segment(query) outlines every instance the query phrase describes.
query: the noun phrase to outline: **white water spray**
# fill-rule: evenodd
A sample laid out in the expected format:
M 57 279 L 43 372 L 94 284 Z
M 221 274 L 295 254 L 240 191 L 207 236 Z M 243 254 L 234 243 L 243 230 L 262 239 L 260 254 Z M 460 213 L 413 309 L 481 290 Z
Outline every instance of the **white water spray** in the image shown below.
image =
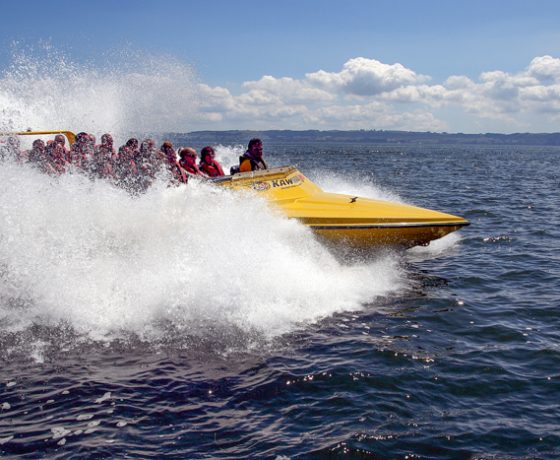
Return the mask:
M 198 102 L 197 76 L 191 67 L 171 57 L 129 52 L 117 61 L 112 56 L 103 67 L 75 63 L 50 48 L 32 52 L 14 52 L 12 65 L 0 75 L 0 131 L 23 130 L 30 128 L 34 130 L 47 130 L 60 129 L 91 132 L 99 137 L 104 131 L 114 134 L 117 142 L 123 142 L 129 134 L 140 133 L 186 131 L 190 119 Z
M 65 324 L 88 339 L 110 339 L 131 333 L 148 340 L 163 338 L 166 324 L 187 334 L 204 335 L 206 325 L 220 331 L 255 331 L 269 338 L 341 310 L 356 309 L 405 284 L 396 258 L 388 256 L 369 264 L 342 265 L 322 246 L 305 226 L 272 212 L 261 199 L 191 181 L 187 187 L 171 188 L 160 182 L 143 195 L 135 198 L 103 181 L 92 182 L 80 174 L 70 174 L 54 179 L 25 166 L 2 162 L 0 166 L 0 329 L 5 332 L 25 331 L 34 325 L 51 327 Z M 74 64 L 52 52 L 40 61 L 25 54 L 14 57 L 14 63 L 0 78 L 0 106 L 2 110 L 1 130 L 62 128 L 99 134 L 108 131 L 122 138 L 130 132 L 187 131 L 185 111 L 196 104 L 196 79 L 190 67 L 167 58 L 134 58 L 134 62 L 103 69 Z M 243 147 L 218 146 L 218 158 L 225 164 L 234 163 Z
M 154 333 L 155 325 L 163 321 L 183 327 L 199 323 L 231 325 L 243 330 L 257 330 L 270 337 L 288 331 L 301 322 L 312 321 L 337 311 L 360 308 L 363 304 L 400 287 L 402 282 L 396 262 L 387 258 L 368 265 L 343 266 L 316 241 L 308 229 L 271 211 L 261 199 L 194 182 L 187 187 L 170 188 L 160 183 L 136 199 L 105 182 L 92 182 L 79 174 L 67 175 L 55 180 L 30 168 L 4 164 L 0 170 L 0 220 L 2 227 L 0 242 L 0 316 L 6 328 L 19 331 L 33 323 L 52 325 L 67 322 L 76 330 L 98 339 L 123 330 L 144 336 Z

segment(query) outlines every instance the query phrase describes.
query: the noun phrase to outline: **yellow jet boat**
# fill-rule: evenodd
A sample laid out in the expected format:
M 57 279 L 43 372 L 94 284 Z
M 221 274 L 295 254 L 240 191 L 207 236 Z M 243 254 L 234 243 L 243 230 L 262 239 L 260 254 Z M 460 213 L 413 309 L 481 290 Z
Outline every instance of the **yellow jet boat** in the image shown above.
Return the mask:
M 427 245 L 430 241 L 440 238 L 469 224 L 464 218 L 431 210 L 408 205 L 354 196 L 325 192 L 305 176 L 296 167 L 290 166 L 260 171 L 240 173 L 230 176 L 214 179 L 216 184 L 237 189 L 250 189 L 261 195 L 290 218 L 295 218 L 312 229 L 321 239 L 333 245 L 359 249 L 366 249 L 382 246 L 398 246 L 409 248 L 418 245 Z
M 267 169 L 263 171 L 248 172 L 212 179 L 214 184 L 238 190 L 251 190 L 262 196 L 287 216 L 298 220 L 310 228 L 324 241 L 335 247 L 355 249 L 367 249 L 383 246 L 397 246 L 408 248 L 419 245 L 427 245 L 430 241 L 440 238 L 470 224 L 466 219 L 456 216 L 414 206 L 348 195 L 325 192 L 305 176 L 294 166 Z M 22 135 L 64 134 L 71 145 L 75 140 L 75 134 L 69 131 L 30 131 L 12 133 Z

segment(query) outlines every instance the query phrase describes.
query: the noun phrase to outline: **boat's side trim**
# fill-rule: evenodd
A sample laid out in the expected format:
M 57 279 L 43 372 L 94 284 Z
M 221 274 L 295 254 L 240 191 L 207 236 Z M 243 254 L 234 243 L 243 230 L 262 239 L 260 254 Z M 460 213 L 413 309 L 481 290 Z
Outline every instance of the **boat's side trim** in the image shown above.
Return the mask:
M 382 224 L 360 225 L 309 225 L 309 227 L 315 230 L 330 230 L 353 229 L 377 229 L 381 228 L 385 229 L 390 228 L 414 228 L 447 227 L 457 227 L 468 226 L 469 222 L 438 223 L 408 223 L 392 223 Z

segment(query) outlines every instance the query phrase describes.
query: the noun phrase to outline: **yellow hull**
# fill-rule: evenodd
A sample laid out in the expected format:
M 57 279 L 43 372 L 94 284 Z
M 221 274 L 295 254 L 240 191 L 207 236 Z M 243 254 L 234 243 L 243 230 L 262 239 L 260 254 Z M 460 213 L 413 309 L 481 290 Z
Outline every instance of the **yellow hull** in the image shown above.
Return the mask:
M 325 192 L 294 167 L 285 167 L 238 174 L 214 180 L 216 184 L 238 189 L 252 190 L 261 195 L 288 217 L 297 219 L 312 229 L 322 239 L 336 246 L 364 249 L 387 245 L 409 247 L 428 244 L 432 240 L 440 238 L 469 224 L 467 220 L 456 216 L 413 206 L 353 196 Z

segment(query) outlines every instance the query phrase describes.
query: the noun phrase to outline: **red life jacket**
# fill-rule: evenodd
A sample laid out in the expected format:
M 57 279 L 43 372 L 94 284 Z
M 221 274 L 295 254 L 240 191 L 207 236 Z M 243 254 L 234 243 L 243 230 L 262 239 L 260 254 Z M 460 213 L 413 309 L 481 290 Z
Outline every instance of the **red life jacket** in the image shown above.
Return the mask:
M 192 166 L 188 164 L 188 163 L 182 160 L 179 160 L 179 164 L 181 168 L 182 168 L 188 173 L 192 175 L 196 175 L 205 176 L 206 174 L 202 172 L 196 164 L 192 165 Z
M 188 175 L 184 169 L 180 166 L 179 162 L 175 162 L 175 164 L 171 164 L 169 165 L 172 177 L 172 182 L 178 183 L 182 183 L 186 184 L 188 181 Z
M 209 177 L 213 177 L 224 176 L 224 173 L 221 165 L 215 160 L 210 163 L 201 162 L 199 165 L 200 170 L 209 176 Z

